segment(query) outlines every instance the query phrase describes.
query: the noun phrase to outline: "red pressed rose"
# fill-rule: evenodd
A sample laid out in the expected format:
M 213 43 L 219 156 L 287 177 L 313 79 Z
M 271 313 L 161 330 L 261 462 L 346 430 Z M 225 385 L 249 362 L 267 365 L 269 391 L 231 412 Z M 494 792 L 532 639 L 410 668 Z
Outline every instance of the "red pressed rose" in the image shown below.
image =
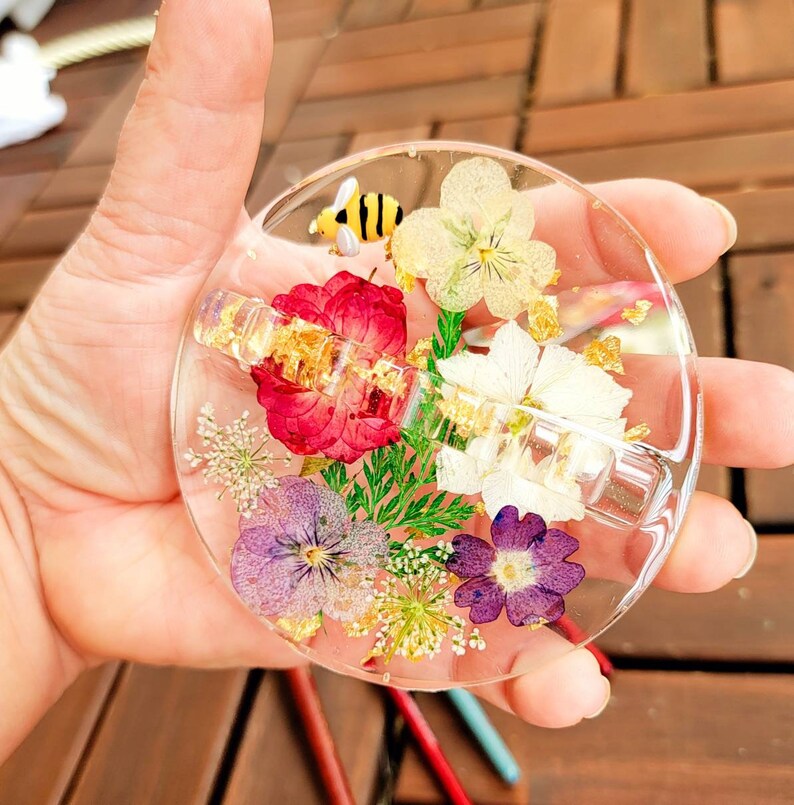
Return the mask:
M 355 377 L 348 381 L 337 397 L 332 398 L 284 380 L 270 370 L 267 361 L 251 370 L 258 387 L 257 401 L 266 410 L 270 433 L 294 453 L 303 455 L 321 453 L 327 457 L 349 463 L 356 461 L 367 451 L 396 442 L 399 438 L 398 427 L 386 419 L 360 414 L 364 396 L 364 383 Z M 406 341 L 406 312 L 402 293 L 394 287 L 379 287 L 346 271 L 334 275 L 323 287 L 304 283 L 295 287 L 289 293 L 276 296 L 271 304 L 274 308 L 320 326 L 380 352 L 400 357 L 404 356 Z

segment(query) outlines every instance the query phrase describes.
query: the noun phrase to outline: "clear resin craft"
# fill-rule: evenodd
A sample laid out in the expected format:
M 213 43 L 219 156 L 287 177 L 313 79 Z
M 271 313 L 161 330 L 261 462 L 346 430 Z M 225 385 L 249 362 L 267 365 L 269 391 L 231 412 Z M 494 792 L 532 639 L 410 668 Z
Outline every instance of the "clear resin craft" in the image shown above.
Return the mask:
M 652 580 L 672 546 L 694 486 L 699 460 L 701 403 L 691 335 L 679 302 L 648 246 L 621 216 L 572 179 L 522 155 L 465 143 L 428 142 L 399 145 L 351 156 L 314 174 L 278 198 L 251 224 L 246 221 L 207 281 L 186 328 L 176 374 L 173 407 L 175 453 L 185 504 L 218 571 L 264 624 L 318 663 L 345 673 L 405 687 L 435 689 L 504 679 L 545 663 L 600 633 L 629 607 Z

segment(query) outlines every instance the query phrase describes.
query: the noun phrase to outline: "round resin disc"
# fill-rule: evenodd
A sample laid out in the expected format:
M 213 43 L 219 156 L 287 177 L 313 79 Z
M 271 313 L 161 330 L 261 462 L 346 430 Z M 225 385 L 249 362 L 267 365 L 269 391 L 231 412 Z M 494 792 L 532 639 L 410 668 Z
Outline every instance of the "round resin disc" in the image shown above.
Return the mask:
M 175 453 L 185 504 L 216 569 L 263 624 L 318 663 L 344 673 L 411 688 L 435 689 L 501 680 L 543 664 L 595 636 L 625 611 L 648 586 L 671 548 L 695 484 L 700 446 L 700 395 L 690 332 L 678 299 L 646 243 L 619 214 L 575 181 L 525 156 L 483 146 L 436 142 L 397 145 L 351 156 L 312 175 L 274 201 L 252 224 L 246 220 L 206 283 L 187 324 L 176 374 L 173 410 Z

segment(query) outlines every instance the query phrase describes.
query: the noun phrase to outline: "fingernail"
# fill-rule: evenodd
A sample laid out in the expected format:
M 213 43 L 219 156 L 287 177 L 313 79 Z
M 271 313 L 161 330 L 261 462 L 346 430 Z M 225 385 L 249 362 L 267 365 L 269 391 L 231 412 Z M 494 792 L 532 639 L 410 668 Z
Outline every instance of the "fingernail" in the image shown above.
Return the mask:
M 595 719 L 603 713 L 609 703 L 611 695 L 611 686 L 608 678 L 601 676 L 605 689 L 605 696 L 603 702 L 597 710 L 590 715 L 585 716 L 585 719 Z
M 722 217 L 726 227 L 726 244 L 723 253 L 728 251 L 736 242 L 738 235 L 738 226 L 735 218 L 731 212 L 723 205 L 714 199 L 704 196 L 703 199 L 713 206 L 719 212 Z
M 749 521 L 744 520 L 747 528 L 750 539 L 750 549 L 748 558 L 745 564 L 741 569 L 734 577 L 736 579 L 740 579 L 747 575 L 747 574 L 753 566 L 757 557 L 758 547 L 758 538 L 755 530 Z

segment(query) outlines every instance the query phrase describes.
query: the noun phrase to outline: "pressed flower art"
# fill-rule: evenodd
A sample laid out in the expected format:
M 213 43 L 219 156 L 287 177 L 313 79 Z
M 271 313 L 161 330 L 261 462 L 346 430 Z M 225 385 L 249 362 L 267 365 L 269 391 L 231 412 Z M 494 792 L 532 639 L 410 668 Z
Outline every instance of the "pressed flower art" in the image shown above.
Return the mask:
M 331 166 L 320 181 L 304 183 L 264 215 L 266 234 L 245 229 L 217 272 L 228 280 L 199 299 L 184 353 L 193 361 L 173 400 L 182 490 L 216 562 L 248 609 L 313 658 L 354 674 L 373 673 L 381 682 L 429 688 L 500 680 L 525 671 L 525 661 L 557 657 L 578 634 L 608 621 L 640 583 L 642 541 L 662 549 L 686 496 L 668 506 L 663 495 L 684 492 L 665 438 L 683 451 L 696 445 L 697 430 L 666 433 L 677 412 L 660 408 L 675 397 L 665 386 L 650 404 L 643 373 L 668 383 L 685 329 L 665 317 L 673 299 L 648 265 L 652 257 L 623 221 L 590 193 L 530 160 L 493 149 L 418 143 Z M 700 404 L 694 372 L 677 407 Z M 664 356 L 659 373 L 646 368 L 654 355 Z

